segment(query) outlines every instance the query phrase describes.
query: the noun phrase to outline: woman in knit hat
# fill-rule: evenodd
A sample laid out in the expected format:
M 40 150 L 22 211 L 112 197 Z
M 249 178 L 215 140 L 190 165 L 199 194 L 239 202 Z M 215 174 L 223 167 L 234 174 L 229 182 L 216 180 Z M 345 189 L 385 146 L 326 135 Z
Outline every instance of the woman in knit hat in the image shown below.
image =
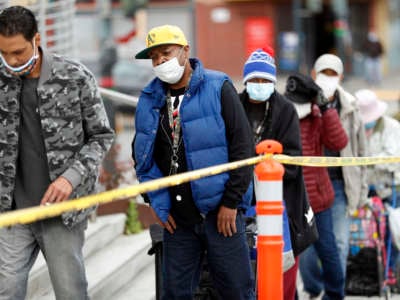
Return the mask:
M 256 49 L 249 57 L 244 66 L 243 73 L 243 82 L 246 86 L 240 97 L 250 124 L 253 130 L 255 144 L 265 139 L 272 139 L 281 143 L 283 147 L 283 154 L 297 156 L 301 155 L 301 147 L 298 117 L 292 104 L 283 96 L 275 90 L 276 78 L 276 68 L 271 48 Z M 289 221 L 292 248 L 295 258 L 306 248 L 317 239 L 317 233 L 313 216 L 305 190 L 301 167 L 292 165 L 285 165 L 285 171 L 283 181 L 283 196 Z M 284 300 L 293 300 L 296 288 L 296 276 L 298 267 L 297 258 L 295 265 L 284 273 Z

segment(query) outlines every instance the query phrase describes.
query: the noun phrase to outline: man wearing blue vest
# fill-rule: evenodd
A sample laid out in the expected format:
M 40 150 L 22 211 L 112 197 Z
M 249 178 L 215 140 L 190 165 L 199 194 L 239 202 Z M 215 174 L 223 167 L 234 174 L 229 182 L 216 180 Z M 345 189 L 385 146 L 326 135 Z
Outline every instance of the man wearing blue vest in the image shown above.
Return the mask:
M 135 118 L 136 134 L 133 143 L 133 157 L 138 180 L 143 182 L 175 174 L 244 159 L 251 157 L 254 151 L 251 131 L 237 93 L 229 77 L 223 73 L 206 69 L 198 59 L 189 58 L 189 46 L 181 29 L 175 26 L 165 25 L 150 29 L 146 41 L 147 48 L 135 55 L 136 59 L 151 59 L 156 77 L 141 92 Z M 252 193 L 249 187 L 252 177 L 252 166 L 239 169 L 148 193 L 147 196 L 160 224 L 164 227 L 163 246 L 163 299 L 192 299 L 199 280 L 203 257 L 206 255 L 214 284 L 222 299 L 255 299 L 253 277 L 250 264 L 249 253 L 242 214 L 248 207 Z

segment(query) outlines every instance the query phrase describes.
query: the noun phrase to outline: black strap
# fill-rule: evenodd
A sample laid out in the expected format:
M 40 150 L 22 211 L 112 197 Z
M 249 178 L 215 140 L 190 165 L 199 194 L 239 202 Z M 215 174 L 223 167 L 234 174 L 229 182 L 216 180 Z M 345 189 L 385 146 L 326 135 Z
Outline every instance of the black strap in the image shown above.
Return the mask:
M 255 132 L 254 133 L 254 140 L 255 144 L 259 143 L 261 139 L 261 135 L 265 132 L 267 137 L 271 137 L 272 135 L 272 128 L 271 123 L 272 125 L 272 103 L 269 101 L 267 101 L 266 104 L 265 114 L 263 119 L 257 127 Z

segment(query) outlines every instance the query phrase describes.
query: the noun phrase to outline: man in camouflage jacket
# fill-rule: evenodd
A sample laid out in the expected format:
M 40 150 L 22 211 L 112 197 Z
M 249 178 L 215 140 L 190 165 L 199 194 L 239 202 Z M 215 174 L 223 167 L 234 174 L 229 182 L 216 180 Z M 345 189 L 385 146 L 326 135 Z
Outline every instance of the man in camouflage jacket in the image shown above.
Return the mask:
M 32 12 L 22 7 L 14 6 L 0 12 L 0 51 L 1 55 L 0 78 L 0 212 L 37 205 L 46 205 L 93 193 L 98 174 L 98 168 L 115 135 L 110 127 L 94 77 L 84 66 L 61 56 L 48 53 L 40 48 L 40 35 L 37 31 L 37 25 Z M 83 264 L 82 249 L 87 216 L 91 209 L 66 213 L 59 217 L 26 225 L 17 225 L 10 228 L 0 228 L 0 299 L 25 299 L 27 276 L 40 248 L 45 255 L 57 299 L 87 299 L 87 283 Z M 35 185 L 44 186 L 38 198 L 32 199 L 39 188 Z M 17 259 L 11 254 L 21 252 Z M 18 246 L 13 240 L 19 240 Z

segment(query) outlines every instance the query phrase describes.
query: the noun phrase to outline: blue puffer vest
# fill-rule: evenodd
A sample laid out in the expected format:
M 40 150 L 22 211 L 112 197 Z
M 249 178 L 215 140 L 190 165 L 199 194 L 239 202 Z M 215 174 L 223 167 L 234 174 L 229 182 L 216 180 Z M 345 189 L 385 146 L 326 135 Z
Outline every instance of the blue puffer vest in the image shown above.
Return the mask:
M 181 123 L 187 163 L 189 171 L 216 165 L 228 163 L 228 151 L 224 121 L 221 115 L 221 89 L 224 82 L 229 79 L 224 73 L 204 69 L 200 61 L 196 59 L 190 59 L 193 71 L 189 87 L 184 96 L 180 109 Z M 134 159 L 137 177 L 140 182 L 144 182 L 164 177 L 153 158 L 155 140 L 159 124 L 160 110 L 166 103 L 166 91 L 161 81 L 157 77 L 142 91 L 136 111 L 135 120 L 136 134 L 133 145 L 135 155 Z M 205 214 L 217 208 L 221 200 L 229 174 L 224 173 L 210 177 L 206 177 L 191 182 L 193 197 L 196 205 L 201 213 Z M 167 189 L 161 189 L 148 193 L 152 207 L 163 222 L 167 220 L 171 204 L 170 196 Z M 239 206 L 248 207 L 250 200 L 250 194 L 246 192 L 246 200 Z

